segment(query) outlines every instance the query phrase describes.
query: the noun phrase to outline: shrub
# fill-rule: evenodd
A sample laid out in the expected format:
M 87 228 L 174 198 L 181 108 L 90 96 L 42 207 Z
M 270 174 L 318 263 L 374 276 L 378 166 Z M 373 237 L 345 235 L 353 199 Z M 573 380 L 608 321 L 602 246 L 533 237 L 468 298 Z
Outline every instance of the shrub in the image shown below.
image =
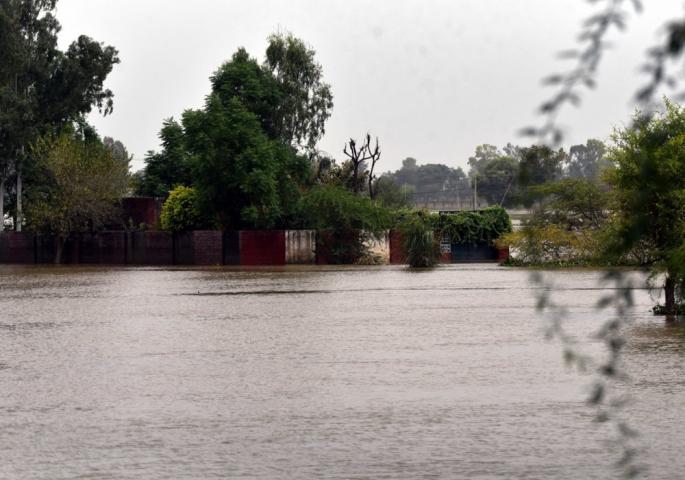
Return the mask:
M 511 219 L 505 209 L 501 207 L 491 207 L 478 211 L 464 211 L 453 214 L 440 215 L 437 219 L 433 219 L 435 229 L 449 236 L 453 243 L 477 245 L 492 245 L 495 240 L 512 231 Z
M 419 212 L 418 214 L 405 220 L 400 230 L 403 236 L 403 246 L 409 265 L 413 268 L 426 268 L 433 267 L 438 263 L 439 255 L 439 244 L 436 240 L 430 220 Z
M 522 230 L 505 234 L 494 242 L 497 247 L 511 247 L 512 256 L 518 264 L 531 264 L 535 265 L 546 264 L 582 264 L 595 262 L 598 250 L 599 240 L 596 232 L 587 230 L 575 231 L 570 231 L 553 224 L 542 226 L 529 226 Z
M 203 220 L 203 216 L 199 208 L 198 196 L 196 191 L 193 187 L 178 186 L 171 191 L 162 208 L 160 220 L 162 229 L 169 232 L 176 233 L 202 228 L 206 224 Z
M 304 195 L 301 202 L 301 209 L 307 227 L 330 231 L 331 235 L 327 237 L 326 250 L 330 251 L 332 261 L 336 263 L 355 263 L 370 255 L 366 243 L 370 236 L 378 236 L 391 225 L 391 216 L 389 210 L 366 198 L 339 187 L 331 186 L 316 186 Z

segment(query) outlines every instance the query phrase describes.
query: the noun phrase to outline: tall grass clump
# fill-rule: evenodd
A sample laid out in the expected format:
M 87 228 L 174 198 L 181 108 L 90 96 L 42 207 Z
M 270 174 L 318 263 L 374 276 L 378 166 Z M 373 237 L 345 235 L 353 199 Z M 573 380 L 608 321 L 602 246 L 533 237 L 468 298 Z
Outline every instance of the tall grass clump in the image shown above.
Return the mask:
M 418 214 L 405 220 L 402 225 L 401 230 L 403 237 L 403 245 L 408 264 L 413 268 L 429 268 L 433 267 L 438 263 L 439 255 L 439 245 L 435 237 L 433 227 L 431 223 L 421 211 Z

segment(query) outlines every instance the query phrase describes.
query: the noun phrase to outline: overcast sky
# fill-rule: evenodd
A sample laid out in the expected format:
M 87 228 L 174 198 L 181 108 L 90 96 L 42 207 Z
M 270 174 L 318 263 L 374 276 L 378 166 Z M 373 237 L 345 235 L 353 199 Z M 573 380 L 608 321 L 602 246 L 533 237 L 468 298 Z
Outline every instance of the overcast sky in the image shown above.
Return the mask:
M 164 118 L 177 117 L 186 109 L 201 107 L 209 88 L 208 77 L 242 45 L 261 62 L 270 32 L 288 30 L 314 47 L 326 81 L 332 85 L 335 105 L 319 148 L 342 160 L 342 146 L 350 136 L 360 137 L 368 131 L 379 137 L 383 151 L 381 171 L 398 169 L 404 157 L 413 156 L 421 163 L 440 163 L 463 167 L 478 144 L 526 143 L 526 139 L 517 136 L 517 130 L 536 121 L 535 108 L 546 96 L 539 79 L 564 69 L 565 62 L 557 60 L 554 53 L 573 46 L 582 20 L 591 10 L 585 0 L 389 0 L 381 1 L 329 0 L 59 0 L 57 14 L 63 28 L 60 39 L 63 49 L 81 33 L 118 48 L 121 59 L 106 84 L 115 92 L 115 113 L 105 118 L 93 113 L 90 118 L 101 134 L 121 140 L 135 156 L 134 169 L 142 168 L 145 152 L 159 147 L 158 133 Z M 630 102 L 636 89 L 645 80 L 638 72 L 646 48 L 654 44 L 665 21 L 683 14 L 682 0 L 645 0 L 645 12 L 631 15 L 627 32 L 612 36 L 615 46 L 602 63 L 598 89 L 585 96 L 581 109 L 565 111 L 561 123 L 568 126 L 567 143 L 578 143 L 589 137 L 606 138 L 613 127 L 625 122 L 635 106 Z

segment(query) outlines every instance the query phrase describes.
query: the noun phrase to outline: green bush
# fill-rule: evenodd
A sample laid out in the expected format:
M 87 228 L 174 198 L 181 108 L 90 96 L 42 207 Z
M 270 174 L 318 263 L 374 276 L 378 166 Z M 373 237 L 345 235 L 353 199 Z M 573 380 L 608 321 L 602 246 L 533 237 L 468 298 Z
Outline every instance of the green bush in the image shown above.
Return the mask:
M 162 229 L 169 232 L 175 233 L 193 230 L 201 228 L 205 226 L 199 206 L 197 191 L 193 187 L 178 186 L 171 191 L 162 208 L 160 220 Z
M 510 247 L 512 254 L 516 257 L 508 264 L 515 265 L 581 265 L 599 263 L 596 255 L 599 249 L 599 241 L 596 232 L 591 230 L 570 231 L 555 224 L 550 224 L 543 226 L 527 226 L 521 230 L 505 234 L 494 243 L 499 247 Z
M 439 244 L 436 240 L 431 221 L 429 217 L 426 216 L 419 211 L 417 215 L 407 218 L 401 226 L 400 231 L 402 232 L 403 246 L 409 265 L 413 268 L 428 268 L 433 267 L 438 263 L 439 255 Z
M 331 260 L 336 263 L 353 263 L 361 261 L 370 254 L 364 243 L 371 236 L 378 236 L 386 229 L 390 228 L 392 221 L 390 211 L 367 198 L 358 195 L 343 188 L 334 186 L 315 186 L 301 198 L 301 210 L 306 227 L 329 231 L 330 235 L 325 247 L 331 254 Z
M 504 208 L 496 206 L 477 211 L 464 211 L 452 214 L 446 214 L 432 217 L 434 228 L 444 234 L 448 235 L 453 243 L 477 245 L 492 245 L 495 240 L 512 231 L 512 224 L 508 214 Z

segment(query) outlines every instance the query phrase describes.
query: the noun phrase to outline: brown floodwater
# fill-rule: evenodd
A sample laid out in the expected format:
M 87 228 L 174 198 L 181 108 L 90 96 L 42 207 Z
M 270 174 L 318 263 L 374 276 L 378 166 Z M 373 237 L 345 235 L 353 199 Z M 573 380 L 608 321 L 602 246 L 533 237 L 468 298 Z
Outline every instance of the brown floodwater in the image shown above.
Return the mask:
M 251 270 L 228 269 L 0 267 L 0 478 L 16 479 L 175 479 L 182 478 L 301 479 L 432 478 L 465 479 L 497 478 L 584 479 L 613 477 L 617 454 L 608 443 L 611 426 L 592 422 L 593 410 L 584 403 L 592 379 L 564 367 L 560 345 L 544 340 L 542 317 L 535 312 L 536 288 L 527 271 L 486 265 L 444 266 L 429 272 L 413 272 L 397 267 L 309 267 Z M 626 366 L 631 378 L 622 386 L 633 398 L 626 408 L 632 426 L 640 432 L 640 461 L 648 466 L 649 478 L 667 479 L 685 476 L 685 327 L 652 317 L 650 291 L 636 287 L 632 323 L 627 332 Z M 603 294 L 600 271 L 550 271 L 547 278 L 556 284 L 554 299 L 572 307 L 566 325 L 583 350 L 598 355 L 602 350 L 591 335 L 607 316 L 593 308 Z M 638 273 L 628 273 L 641 288 L 645 277 Z

